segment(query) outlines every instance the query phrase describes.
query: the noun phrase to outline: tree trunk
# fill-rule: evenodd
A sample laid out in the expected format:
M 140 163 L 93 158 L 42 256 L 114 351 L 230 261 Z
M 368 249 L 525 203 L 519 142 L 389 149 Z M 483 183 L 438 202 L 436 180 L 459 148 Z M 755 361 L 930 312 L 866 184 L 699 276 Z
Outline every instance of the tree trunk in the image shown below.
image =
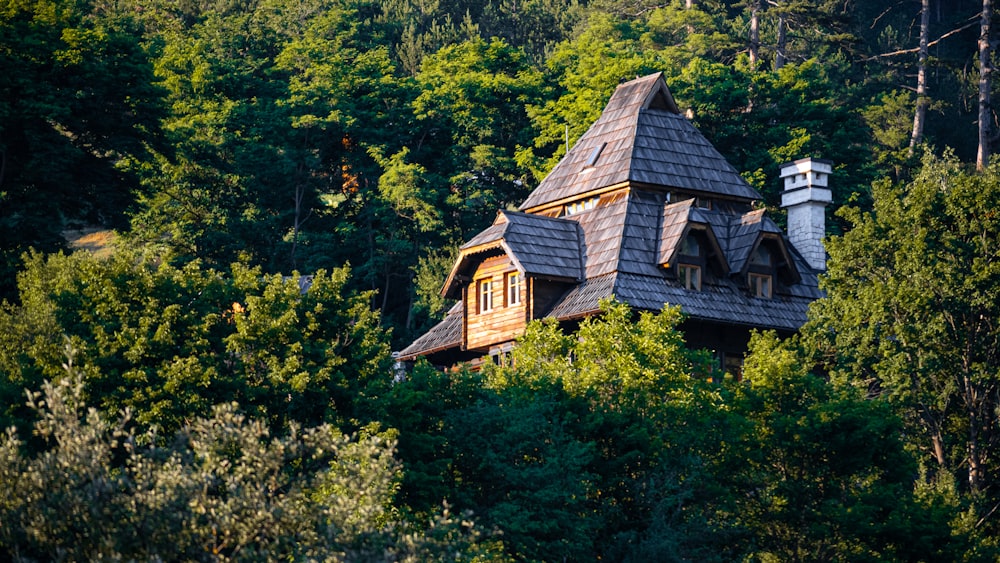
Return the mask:
M 787 29 L 786 18 L 783 14 L 778 17 L 778 30 L 776 50 L 774 65 L 774 70 L 776 71 L 781 69 L 784 65 L 786 61 L 785 50 L 786 52 L 787 36 Z
M 910 154 L 912 155 L 916 146 L 922 142 L 925 119 L 928 104 L 927 93 L 927 73 L 928 43 L 930 8 L 930 0 L 922 0 L 920 33 L 919 44 L 917 86 L 917 99 L 910 145 Z
M 749 59 L 751 70 L 756 70 L 759 59 L 760 38 L 759 35 L 759 22 L 760 0 L 754 0 L 750 7 L 751 13 L 749 33 Z
M 977 157 L 977 170 L 982 171 L 988 165 L 990 156 L 991 118 L 990 104 L 991 100 L 992 67 L 991 60 L 991 0 L 983 0 L 983 4 L 980 21 L 981 32 L 978 43 L 980 68 L 978 105 L 978 136 L 979 141 Z

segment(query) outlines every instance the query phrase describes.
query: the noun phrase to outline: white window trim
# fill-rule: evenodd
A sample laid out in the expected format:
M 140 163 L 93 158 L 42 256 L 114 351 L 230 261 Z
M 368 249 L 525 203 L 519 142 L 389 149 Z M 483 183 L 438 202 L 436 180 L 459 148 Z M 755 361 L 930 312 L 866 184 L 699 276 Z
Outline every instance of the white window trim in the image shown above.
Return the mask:
M 507 282 L 506 293 L 508 306 L 515 306 L 521 304 L 521 290 L 523 283 L 523 279 L 520 272 L 509 272 L 506 278 Z
M 478 281 L 478 289 L 479 313 L 487 313 L 493 311 L 493 284 L 492 279 L 483 279 Z

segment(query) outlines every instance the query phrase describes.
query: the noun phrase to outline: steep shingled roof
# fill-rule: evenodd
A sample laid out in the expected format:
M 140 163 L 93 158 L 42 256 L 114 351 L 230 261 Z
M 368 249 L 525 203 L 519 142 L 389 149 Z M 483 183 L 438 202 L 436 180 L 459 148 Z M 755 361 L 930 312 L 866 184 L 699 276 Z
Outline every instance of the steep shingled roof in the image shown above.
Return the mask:
M 802 258 L 787 245 L 776 225 L 759 210 L 742 214 L 698 209 L 688 201 L 666 205 L 663 193 L 634 191 L 620 201 L 571 217 L 579 221 L 583 232 L 587 280 L 568 291 L 547 315 L 564 321 L 595 313 L 600 299 L 614 297 L 638 309 L 659 310 L 665 304 L 680 305 L 685 313 L 694 318 L 731 324 L 783 330 L 796 330 L 804 323 L 809 302 L 822 296 L 816 276 Z M 727 268 L 721 268 L 723 275 L 706 279 L 701 291 L 687 290 L 660 265 L 664 249 L 676 245 L 679 234 L 687 225 L 696 225 L 722 254 L 719 258 Z M 785 268 L 796 283 L 780 286 L 770 300 L 750 296 L 741 275 L 751 248 L 764 235 L 771 236 L 789 261 Z
M 530 210 L 628 182 L 686 191 L 694 195 L 711 195 L 746 200 L 755 200 L 761 197 L 679 111 L 660 72 L 621 85 L 615 91 L 601 116 L 520 206 L 521 210 Z

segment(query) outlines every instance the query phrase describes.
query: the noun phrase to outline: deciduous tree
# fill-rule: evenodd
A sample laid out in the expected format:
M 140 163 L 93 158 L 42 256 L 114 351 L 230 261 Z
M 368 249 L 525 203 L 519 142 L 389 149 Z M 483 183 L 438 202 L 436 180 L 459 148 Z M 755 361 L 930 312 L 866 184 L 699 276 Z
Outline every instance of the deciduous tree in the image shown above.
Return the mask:
M 959 477 L 988 529 L 994 529 L 998 464 L 997 399 L 999 391 L 1000 333 L 995 321 L 1000 315 L 1000 275 L 1000 222 L 994 209 L 1000 204 L 1000 169 L 993 165 L 980 174 L 968 174 L 952 155 L 942 158 L 926 157 L 918 175 L 905 185 L 882 181 L 873 186 L 874 208 L 870 213 L 852 207 L 841 212 L 852 226 L 850 231 L 827 242 L 830 259 L 824 285 L 828 296 L 815 305 L 808 328 L 825 366 L 835 377 L 851 381 L 895 405 L 908 424 L 908 435 L 929 471 Z
M 33 429 L 44 445 L 42 453 L 27 455 L 12 428 L 0 440 L 0 484 L 7 493 L 0 502 L 0 550 L 11 560 L 95 560 L 99 559 L 225 561 L 300 559 L 339 561 L 502 561 L 494 542 L 484 541 L 479 530 L 468 521 L 440 511 L 429 523 L 416 525 L 400 520 L 392 505 L 400 473 L 392 433 L 368 432 L 360 437 L 348 437 L 330 425 L 303 428 L 293 425 L 287 435 L 273 436 L 264 422 L 245 417 L 233 403 L 216 406 L 210 417 L 190 419 L 171 442 L 161 446 L 153 436 L 134 433 L 127 414 L 109 419 L 85 403 L 82 381 L 70 365 L 70 375 L 28 396 L 39 417 Z

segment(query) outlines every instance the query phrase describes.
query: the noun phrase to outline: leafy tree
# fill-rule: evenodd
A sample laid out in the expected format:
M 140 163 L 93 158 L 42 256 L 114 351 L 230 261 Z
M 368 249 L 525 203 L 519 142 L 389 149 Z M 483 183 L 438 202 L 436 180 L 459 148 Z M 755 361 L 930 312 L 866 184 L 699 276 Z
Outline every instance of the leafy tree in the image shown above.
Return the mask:
M 617 85 L 623 81 L 661 70 L 666 66 L 666 62 L 653 51 L 646 50 L 640 41 L 645 30 L 641 24 L 622 20 L 596 13 L 587 22 L 585 30 L 575 38 L 559 44 L 547 61 L 549 80 L 554 88 L 557 83 L 556 95 L 542 103 L 529 104 L 527 110 L 537 132 L 533 147 L 526 146 L 519 151 L 518 158 L 522 165 L 531 168 L 536 180 L 541 180 L 567 150 L 599 116 L 604 106 Z
M 346 269 L 317 273 L 308 279 L 263 276 L 262 271 L 235 264 L 226 274 L 192 263 L 180 268 L 122 253 L 104 262 L 83 253 L 68 256 L 31 254 L 19 279 L 22 305 L 6 305 L 0 314 L 3 337 L 0 346 L 5 385 L 9 393 L 18 386 L 36 389 L 42 379 L 60 377 L 64 338 L 78 351 L 78 360 L 92 403 L 111 413 L 130 407 L 144 426 L 156 425 L 169 434 L 195 416 L 206 415 L 213 404 L 236 401 L 279 427 L 291 419 L 310 424 L 354 419 L 354 405 L 366 387 L 388 385 L 388 338 L 362 296 L 345 290 L 349 276 Z M 17 400 L 5 402 L 14 418 Z
M 748 551 L 755 559 L 791 561 L 892 560 L 957 560 L 971 545 L 966 537 L 950 528 L 949 521 L 955 516 L 923 503 L 915 492 L 916 462 L 904 447 L 901 421 L 891 411 L 889 403 L 868 400 L 854 388 L 836 385 L 809 373 L 807 355 L 788 344 L 779 342 L 773 332 L 753 336 L 743 375 L 750 385 L 737 388 L 734 407 L 754 425 L 745 436 L 753 444 L 746 449 L 745 466 L 740 470 L 754 493 L 734 496 L 740 523 L 748 528 L 753 539 Z
M 0 549 L 13 560 L 178 559 L 205 561 L 300 559 L 391 561 L 469 561 L 500 560 L 493 544 L 482 540 L 479 530 L 466 520 L 458 520 L 444 511 L 428 524 L 417 527 L 399 520 L 391 509 L 399 474 L 391 433 L 368 433 L 360 438 L 347 437 L 328 424 L 301 430 L 294 424 L 286 437 L 272 437 L 263 422 L 245 418 L 232 403 L 216 406 L 211 417 L 189 421 L 170 445 L 156 446 L 157 440 L 132 433 L 127 414 L 110 422 L 85 405 L 81 378 L 69 376 L 57 384 L 45 383 L 43 393 L 31 393 L 30 405 L 39 412 L 35 430 L 48 447 L 36 456 L 25 456 L 12 429 L 0 441 L 0 482 L 8 494 L 0 503 L 0 516 L 5 524 L 0 532 Z
M 61 234 L 68 226 L 97 225 L 120 228 L 127 225 L 125 213 L 134 200 L 139 183 L 131 169 L 149 158 L 148 148 L 160 146 L 158 118 L 163 115 L 149 57 L 139 39 L 144 29 L 132 15 L 93 2 L 53 1 L 5 2 L 0 9 L 0 296 L 7 298 L 14 296 L 14 276 L 21 253 L 32 247 L 50 252 L 66 245 Z
M 929 473 L 957 477 L 979 510 L 976 517 L 983 529 L 995 529 L 993 510 L 997 500 L 993 491 L 997 476 L 997 450 L 998 332 L 993 319 L 997 318 L 997 241 L 999 227 L 994 210 L 1000 196 L 1000 169 L 993 165 L 981 174 L 968 174 L 952 155 L 941 158 L 927 156 L 917 177 L 907 184 L 878 183 L 873 186 L 874 209 L 868 213 L 852 207 L 841 212 L 854 228 L 828 242 L 829 268 L 823 284 L 829 296 L 815 304 L 807 329 L 825 367 L 836 378 L 850 381 L 887 400 L 905 418 L 909 440 Z
M 412 104 L 422 133 L 419 149 L 424 160 L 433 171 L 454 171 L 433 181 L 439 191 L 440 207 L 450 215 L 449 225 L 461 239 L 488 225 L 496 209 L 519 203 L 527 194 L 524 178 L 514 159 L 515 148 L 530 143 L 532 132 L 524 107 L 541 96 L 541 76 L 528 66 L 523 53 L 500 40 L 486 41 L 475 39 L 441 50 L 425 60 L 417 81 L 421 91 Z
M 421 488 L 408 483 L 415 473 L 403 480 L 404 499 L 428 486 L 453 488 L 448 496 L 460 508 L 471 508 L 483 524 L 502 529 L 508 553 L 519 559 L 546 560 L 568 555 L 572 559 L 647 557 L 658 559 L 711 553 L 702 542 L 685 537 L 698 524 L 672 522 L 671 502 L 691 498 L 692 467 L 705 467 L 712 455 L 700 452 L 698 446 L 715 443 L 690 416 L 699 409 L 698 421 L 708 422 L 713 403 L 688 387 L 712 384 L 688 376 L 694 371 L 705 372 L 704 358 L 687 352 L 675 328 L 681 317 L 676 310 L 641 315 L 633 324 L 629 307 L 608 302 L 603 317 L 587 321 L 574 336 L 566 335 L 553 323 L 534 323 L 516 348 L 510 365 L 485 369 L 481 374 L 434 374 L 418 366 L 407 381 L 393 388 L 387 423 L 400 429 L 400 453 L 406 467 L 423 467 Z M 657 535 L 667 530 L 676 535 L 666 538 Z
M 835 202 L 846 203 L 858 194 L 863 194 L 878 171 L 871 166 L 871 131 L 855 109 L 858 92 L 854 89 L 840 85 L 840 78 L 849 74 L 846 67 L 809 60 L 800 64 L 786 64 L 778 71 L 752 71 L 741 64 L 729 66 L 696 58 L 670 81 L 672 91 L 679 104 L 692 110 L 694 123 L 728 160 L 736 164 L 750 183 L 760 191 L 769 205 L 778 206 L 780 185 L 776 180 L 780 165 L 808 155 L 832 160 L 837 166 L 836 177 L 831 183 Z

